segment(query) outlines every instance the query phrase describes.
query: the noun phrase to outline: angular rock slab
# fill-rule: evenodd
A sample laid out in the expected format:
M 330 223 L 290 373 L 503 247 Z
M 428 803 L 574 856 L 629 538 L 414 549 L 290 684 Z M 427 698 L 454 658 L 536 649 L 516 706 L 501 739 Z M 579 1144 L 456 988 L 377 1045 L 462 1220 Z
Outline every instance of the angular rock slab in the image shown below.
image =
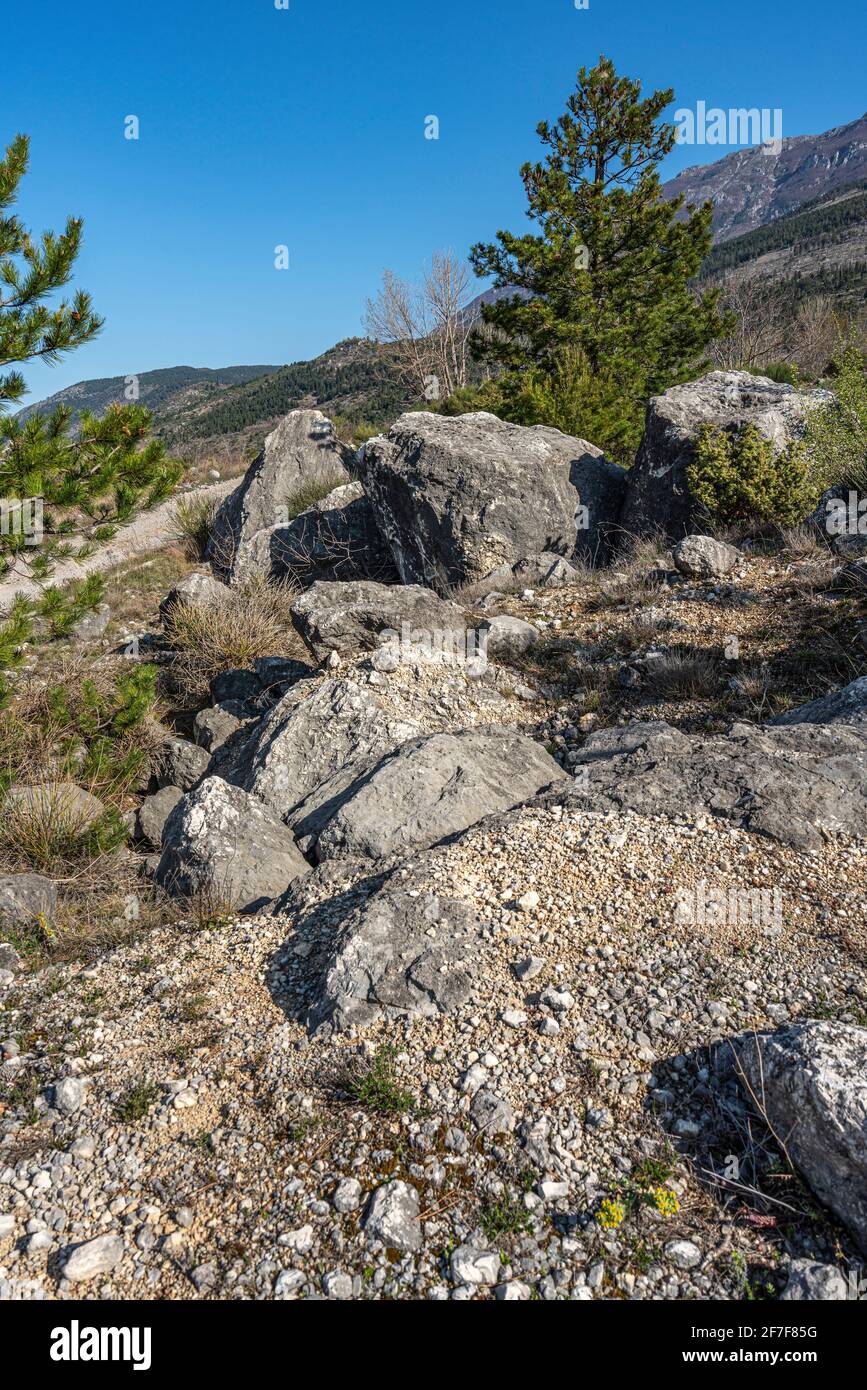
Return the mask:
M 339 789 L 353 782 L 362 768 L 419 732 L 418 726 L 389 714 L 367 685 L 349 677 L 326 679 L 310 694 L 303 684 L 294 686 L 259 724 L 245 746 L 231 778 L 291 824 L 303 814 L 309 814 L 318 800 L 304 806 L 317 789 L 338 779 L 326 795 L 337 796 Z
M 552 552 L 544 552 L 525 556 L 512 567 L 510 573 L 531 588 L 539 587 L 556 588 L 580 582 L 582 572 L 560 556 Z
M 293 494 L 305 484 L 330 484 L 334 486 L 350 482 L 349 469 L 354 453 L 335 436 L 333 423 L 318 410 L 295 410 L 286 415 L 267 437 L 262 450 L 238 487 L 222 504 L 213 523 L 207 554 L 217 572 L 227 577 L 232 576 L 238 558 L 255 534 L 287 521 L 285 508 Z
M 165 786 L 152 795 L 145 797 L 137 813 L 136 824 L 138 838 L 157 850 L 161 848 L 162 836 L 167 819 L 184 794 L 180 788 L 173 786 Z
M 73 1283 L 84 1282 L 109 1272 L 122 1260 L 124 1253 L 124 1243 L 121 1235 L 108 1233 L 94 1238 L 73 1248 L 66 1258 L 62 1267 L 63 1278 Z
M 320 860 L 344 855 L 381 858 L 412 848 L 428 846 L 464 830 L 491 813 L 509 810 L 565 776 L 564 771 L 538 742 L 507 730 L 492 732 L 467 730 L 454 733 L 438 733 L 403 743 L 348 787 L 340 804 L 335 807 L 316 837 L 316 855 Z M 299 837 L 311 832 L 312 826 L 301 816 L 294 825 Z M 321 824 L 321 807 L 315 819 Z
M 398 1179 L 383 1185 L 373 1193 L 362 1222 L 367 1239 L 379 1241 L 388 1249 L 398 1250 L 402 1253 L 413 1253 L 420 1249 L 422 1242 L 419 1195 L 414 1186 Z
M 403 582 L 439 586 L 480 579 L 505 564 L 511 566 L 525 556 L 549 551 L 571 560 L 576 554 L 598 563 L 607 551 L 609 533 L 617 524 L 625 490 L 625 471 L 607 462 L 597 446 L 544 426 L 526 427 L 508 423 L 484 411 L 453 417 L 413 411 L 400 417 L 386 436 L 368 441 L 360 452 L 358 465 L 380 529 L 390 546 Z
M 309 867 L 295 843 L 292 833 L 266 806 L 240 788 L 211 775 L 178 802 L 165 824 L 162 840 L 163 851 L 154 877 L 173 896 L 194 897 L 202 893 L 225 907 L 250 913 L 278 897 L 292 880 L 307 872 Z
M 319 581 L 313 584 L 290 608 L 292 621 L 308 648 L 322 662 L 332 652 L 350 658 L 375 650 L 382 642 L 384 634 L 397 634 L 402 641 L 465 650 L 467 643 L 467 617 L 460 605 L 439 598 L 429 589 L 416 585 L 388 585 L 367 581 L 332 583 Z
M 365 1027 L 383 1014 L 389 1017 L 414 1014 L 426 1017 L 455 1013 L 468 1002 L 473 988 L 473 965 L 484 925 L 467 903 L 430 894 L 414 894 L 389 884 L 373 895 L 338 928 L 332 954 L 318 983 L 306 1020 L 310 1032 L 327 1034 L 353 1027 Z
M 863 836 L 867 827 L 867 731 L 853 727 L 800 724 L 786 729 L 735 724 L 725 735 L 690 737 L 661 722 L 606 730 L 590 737 L 579 754 L 575 782 L 566 795 L 567 803 L 578 808 L 599 811 L 623 810 L 646 816 L 713 815 L 800 849 L 820 848 L 828 835 Z M 545 800 L 563 800 L 563 790 L 554 787 Z
M 867 1028 L 830 1021 L 808 1021 L 767 1033 L 747 1035 L 732 1042 L 741 1083 L 753 1105 L 766 1115 L 771 1128 L 814 1192 L 849 1229 L 867 1254 Z
M 793 387 L 741 371 L 714 371 L 699 379 L 670 389 L 648 401 L 644 433 L 633 467 L 629 471 L 620 527 L 627 534 L 646 536 L 660 533 L 675 541 L 695 530 L 701 514 L 690 493 L 687 472 L 694 458 L 694 447 L 702 425 L 725 429 L 750 423 L 781 452 L 789 443 L 801 437 L 809 409 L 834 399 L 827 391 L 802 392 Z

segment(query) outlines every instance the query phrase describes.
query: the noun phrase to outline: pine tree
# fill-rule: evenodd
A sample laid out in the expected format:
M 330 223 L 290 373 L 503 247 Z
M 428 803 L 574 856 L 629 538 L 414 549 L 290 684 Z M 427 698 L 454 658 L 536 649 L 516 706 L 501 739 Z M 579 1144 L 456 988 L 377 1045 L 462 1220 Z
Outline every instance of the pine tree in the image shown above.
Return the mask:
M 499 231 L 496 243 L 475 245 L 471 258 L 477 274 L 523 292 L 483 307 L 484 327 L 473 335 L 474 356 L 519 378 L 505 383 L 506 398 L 517 393 L 527 409 L 526 387 L 558 374 L 566 351 L 584 364 L 587 417 L 608 437 L 593 440 L 620 457 L 630 457 L 638 442 L 646 397 L 700 372 L 708 343 L 725 332 L 726 324 L 717 309 L 718 291 L 696 295 L 690 285 L 711 245 L 712 204 L 681 211 L 683 199 L 663 200 L 657 168 L 675 144 L 675 128 L 660 118 L 674 93 L 663 89 L 642 100 L 640 83 L 617 75 L 613 63 L 603 56 L 591 71 L 582 67 L 565 113 L 553 126 L 544 121 L 537 129 L 547 153 L 542 163 L 526 163 L 521 170 L 531 220 L 539 224 L 540 234 Z
M 26 559 L 29 577 L 45 579 L 58 558 L 73 553 L 64 538 L 74 533 L 85 541 L 75 554 L 79 559 L 142 506 L 151 506 L 168 495 L 181 475 L 181 466 L 166 458 L 163 443 L 147 438 L 151 420 L 148 410 L 138 404 L 111 406 L 101 420 L 85 413 L 73 432 L 70 409 L 62 405 L 49 417 L 12 418 L 8 408 L 20 401 L 27 387 L 18 366 L 30 361 L 57 362 L 68 352 L 94 339 L 103 325 L 83 290 L 52 308 L 45 301 L 70 282 L 82 239 L 82 220 L 70 217 L 62 234 L 47 232 L 37 242 L 11 210 L 28 167 L 29 145 L 26 136 L 17 135 L 0 161 L 0 502 L 4 511 L 0 534 L 0 577 L 16 559 Z M 101 598 L 101 583 L 90 577 L 64 594 L 50 587 L 38 603 L 19 598 L 0 629 L 0 700 L 8 693 L 2 672 L 21 663 L 21 648 L 31 635 L 35 616 L 46 618 L 51 634 L 60 635 Z M 27 524 L 42 512 L 38 526 Z

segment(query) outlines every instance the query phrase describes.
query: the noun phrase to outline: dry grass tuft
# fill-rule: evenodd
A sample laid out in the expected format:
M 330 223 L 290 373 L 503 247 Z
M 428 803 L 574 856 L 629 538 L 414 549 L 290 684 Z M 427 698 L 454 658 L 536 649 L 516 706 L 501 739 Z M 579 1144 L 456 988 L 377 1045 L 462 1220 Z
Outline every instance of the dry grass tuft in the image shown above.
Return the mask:
M 297 590 L 287 583 L 270 584 L 262 578 L 229 588 L 212 602 L 177 607 L 167 619 L 166 636 L 176 650 L 175 659 L 169 669 L 173 692 L 190 708 L 207 701 L 210 682 L 221 672 L 248 667 L 256 658 L 284 654 L 291 648 L 297 650 L 298 644 L 289 611 Z
M 213 524 L 220 502 L 213 497 L 182 497 L 177 500 L 173 516 L 173 524 L 177 538 L 182 544 L 186 557 L 195 562 L 204 558 L 210 537 Z
M 648 681 L 654 691 L 663 696 L 680 696 L 690 699 L 712 696 L 719 693 L 721 672 L 718 662 L 708 651 L 681 645 L 670 648 L 659 661 L 653 663 L 649 670 Z

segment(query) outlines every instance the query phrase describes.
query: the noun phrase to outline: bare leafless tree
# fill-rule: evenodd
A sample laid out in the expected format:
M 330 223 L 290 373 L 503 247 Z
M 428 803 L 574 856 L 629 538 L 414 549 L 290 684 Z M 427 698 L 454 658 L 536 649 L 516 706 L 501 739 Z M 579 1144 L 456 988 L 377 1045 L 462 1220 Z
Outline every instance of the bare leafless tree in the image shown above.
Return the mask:
M 741 368 L 763 368 L 786 355 L 787 339 L 787 316 L 780 292 L 760 276 L 730 275 L 724 280 L 721 287 L 720 308 L 733 312 L 736 323 L 731 337 L 717 340 L 711 347 L 711 356 L 715 366 L 725 370 Z
M 804 377 L 813 379 L 823 374 L 827 368 L 845 334 L 845 321 L 839 310 L 827 296 L 814 296 L 799 305 L 792 324 L 791 341 L 791 354 Z
M 388 270 L 384 272 L 382 285 L 376 297 L 367 301 L 364 323 L 369 338 L 375 342 L 391 344 L 397 351 L 399 364 L 405 377 L 422 398 L 433 400 L 446 397 L 467 383 L 468 346 L 471 324 L 465 311 L 471 297 L 469 268 L 450 249 L 433 253 L 430 269 L 425 270 L 419 285 L 404 281 Z

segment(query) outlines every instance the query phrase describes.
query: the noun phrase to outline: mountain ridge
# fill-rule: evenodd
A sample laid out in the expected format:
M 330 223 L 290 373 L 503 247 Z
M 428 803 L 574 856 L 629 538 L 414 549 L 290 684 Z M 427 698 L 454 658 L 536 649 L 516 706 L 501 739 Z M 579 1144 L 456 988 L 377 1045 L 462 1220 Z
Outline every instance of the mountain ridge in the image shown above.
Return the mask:
M 816 197 L 867 175 L 867 112 L 859 118 L 816 135 L 783 137 L 779 153 L 757 146 L 737 150 L 709 163 L 690 166 L 663 184 L 663 195 L 670 199 L 683 193 L 686 203 L 714 202 L 713 230 L 715 243 L 741 235 L 791 212 Z

